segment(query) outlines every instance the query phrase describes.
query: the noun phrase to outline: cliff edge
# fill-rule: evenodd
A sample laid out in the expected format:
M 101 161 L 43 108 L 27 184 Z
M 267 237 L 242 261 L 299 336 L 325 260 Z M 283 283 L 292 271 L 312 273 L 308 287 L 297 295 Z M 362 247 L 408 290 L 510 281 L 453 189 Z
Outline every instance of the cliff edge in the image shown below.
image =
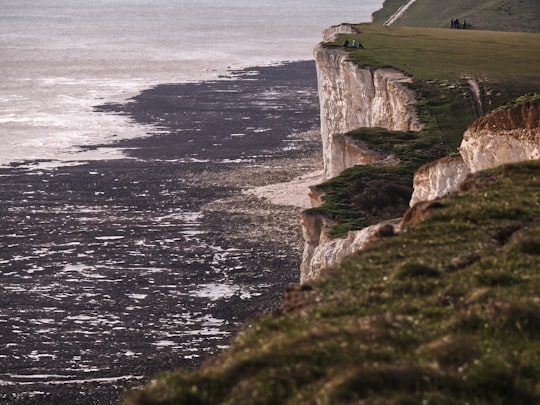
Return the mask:
M 414 191 L 410 203 L 411 207 L 422 201 L 438 199 L 456 191 L 469 174 L 507 164 L 540 158 L 540 99 L 525 101 L 499 108 L 491 113 L 481 117 L 472 123 L 464 133 L 463 140 L 459 149 L 460 156 L 440 159 L 421 168 L 415 173 L 414 182 Z
M 349 131 L 363 127 L 379 127 L 399 131 L 420 131 L 423 126 L 416 115 L 415 104 L 415 93 L 404 84 L 412 82 L 410 78 L 399 70 L 387 68 L 360 68 L 356 63 L 349 61 L 347 51 L 339 47 L 330 47 L 319 45 L 314 48 L 314 57 L 316 62 L 319 91 L 324 175 L 326 179 L 339 175 L 342 171 L 357 164 L 369 164 L 384 160 L 387 156 L 343 137 Z M 350 25 L 344 24 L 325 31 L 323 35 L 325 40 L 330 40 L 340 33 L 349 33 L 354 30 Z

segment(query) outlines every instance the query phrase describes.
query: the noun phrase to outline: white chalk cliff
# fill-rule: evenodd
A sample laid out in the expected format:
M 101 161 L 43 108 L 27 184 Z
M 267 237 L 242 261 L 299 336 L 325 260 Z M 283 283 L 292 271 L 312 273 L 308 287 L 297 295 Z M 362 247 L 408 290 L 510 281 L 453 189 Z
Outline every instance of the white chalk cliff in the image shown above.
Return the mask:
M 383 235 L 389 236 L 394 233 L 395 228 L 399 225 L 399 220 L 385 222 L 369 226 L 359 231 L 351 231 L 347 233 L 346 237 L 331 239 L 327 237 L 327 231 L 333 223 L 321 216 L 311 216 L 303 215 L 301 221 L 305 243 L 304 258 L 301 265 L 301 274 L 300 281 L 302 284 L 319 277 L 321 270 L 329 268 L 338 265 L 349 255 L 362 249 L 372 240 Z
M 319 45 L 314 50 L 317 72 L 319 90 L 323 155 L 324 179 L 335 177 L 347 168 L 361 164 L 395 164 L 400 163 L 395 156 L 379 151 L 370 150 L 367 145 L 346 136 L 347 132 L 364 127 L 378 127 L 391 130 L 408 131 L 419 131 L 423 126 L 417 118 L 415 106 L 415 94 L 406 85 L 411 79 L 398 70 L 386 68 L 361 68 L 356 64 L 348 60 L 348 53 L 340 47 L 326 47 Z M 305 282 L 318 277 L 320 270 L 339 263 L 348 255 L 362 248 L 374 234 L 380 231 L 380 225 L 349 233 L 346 238 L 332 240 L 327 237 L 327 231 L 331 225 L 331 221 L 321 216 L 302 215 L 302 225 L 305 242 L 301 271 L 301 281 Z M 324 40 L 329 42 L 336 34 L 353 32 L 351 26 L 345 24 L 327 29 L 323 33 Z M 313 202 L 320 200 L 320 196 L 315 196 Z
M 460 149 L 460 153 L 464 161 L 473 173 L 477 171 L 486 169 L 509 163 L 540 158 L 540 113 L 539 108 L 540 100 L 519 103 L 513 106 L 501 108 L 476 120 L 465 132 Z
M 411 207 L 421 201 L 430 201 L 447 195 L 456 191 L 459 185 L 470 174 L 470 170 L 463 160 L 461 156 L 446 157 L 424 166 L 417 170 L 414 176 L 413 185 L 414 190 L 409 204 Z
M 423 128 L 417 117 L 415 106 L 415 93 L 405 86 L 410 79 L 400 72 L 392 69 L 363 68 L 349 61 L 347 52 L 341 48 L 318 45 L 314 51 L 317 68 L 321 114 L 321 131 L 325 180 L 336 176 L 349 167 L 360 164 L 396 164 L 396 158 L 387 154 L 370 150 L 367 146 L 346 136 L 347 132 L 364 127 L 378 127 L 401 131 L 418 131 Z M 463 180 L 472 172 L 498 166 L 507 163 L 540 158 L 540 100 L 500 109 L 475 121 L 464 134 L 459 156 L 443 158 L 419 169 L 414 178 L 414 190 L 410 204 L 437 199 L 456 191 Z M 305 244 L 301 268 L 301 284 L 318 278 L 322 270 L 339 264 L 350 254 L 362 249 L 375 236 L 393 233 L 398 227 L 397 223 L 389 222 L 371 226 L 359 231 L 349 232 L 345 238 L 333 239 L 328 238 L 328 231 L 334 223 L 324 216 L 303 214 L 301 220 Z M 350 25 L 343 25 L 324 30 L 324 40 L 329 42 L 336 34 L 353 32 Z M 311 198 L 314 206 L 320 205 L 322 196 L 313 188 Z
M 398 70 L 386 68 L 361 68 L 356 64 L 348 60 L 348 52 L 339 47 L 326 47 L 319 45 L 313 50 L 316 63 L 319 90 L 324 173 L 326 179 L 336 176 L 349 167 L 359 164 L 367 164 L 387 158 L 388 156 L 369 151 L 362 147 L 340 139 L 346 133 L 362 127 L 377 127 L 401 131 L 418 131 L 423 127 L 416 115 L 414 92 L 405 85 L 412 80 Z M 350 26 L 342 25 L 325 32 L 325 37 L 343 32 L 350 32 Z
M 432 200 L 443 197 L 456 191 L 461 183 L 469 173 L 496 167 L 505 164 L 540 158 L 540 100 L 523 102 L 510 106 L 500 108 L 474 121 L 465 132 L 459 151 L 461 156 L 440 159 L 421 168 L 415 173 L 414 182 L 414 191 L 411 199 L 410 206 L 422 201 Z

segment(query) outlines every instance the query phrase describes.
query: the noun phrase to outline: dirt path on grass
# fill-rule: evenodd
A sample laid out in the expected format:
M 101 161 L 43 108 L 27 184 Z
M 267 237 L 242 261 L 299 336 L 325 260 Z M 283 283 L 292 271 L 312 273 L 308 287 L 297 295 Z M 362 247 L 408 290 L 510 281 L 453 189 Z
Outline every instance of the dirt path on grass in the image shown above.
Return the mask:
M 475 105 L 475 110 L 477 119 L 483 115 L 483 108 L 480 95 L 480 90 L 479 86 L 477 82 L 471 79 L 470 78 L 467 82 L 473 98 Z
M 383 25 L 387 26 L 391 25 L 401 17 L 404 13 L 416 0 L 409 0 L 407 3 L 402 6 L 391 16 L 385 21 Z

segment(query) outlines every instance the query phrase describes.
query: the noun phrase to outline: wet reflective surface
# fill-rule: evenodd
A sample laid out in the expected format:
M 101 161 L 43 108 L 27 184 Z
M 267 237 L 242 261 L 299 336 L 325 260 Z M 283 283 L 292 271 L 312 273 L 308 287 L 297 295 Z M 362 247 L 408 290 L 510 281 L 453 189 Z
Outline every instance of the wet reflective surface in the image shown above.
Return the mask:
M 277 162 L 292 162 L 319 149 L 318 143 L 295 135 L 318 127 L 318 110 L 313 63 L 299 63 L 241 73 L 221 82 L 192 85 L 166 85 L 144 93 L 127 105 L 101 106 L 100 110 L 126 114 L 155 127 L 156 135 L 115 145 L 128 151 L 132 158 L 48 169 L 46 162 L 33 168 L 19 167 L 0 169 L 0 403 L 113 403 L 124 388 L 142 383 L 159 370 L 197 366 L 203 358 L 225 349 L 236 332 L 252 317 L 278 308 L 285 285 L 297 282 L 300 257 L 297 241 L 245 235 L 246 230 L 281 220 L 271 214 L 255 218 L 248 213 L 206 208 L 215 201 L 239 197 L 242 186 L 230 178 L 241 169 L 253 172 L 263 181 L 267 169 Z

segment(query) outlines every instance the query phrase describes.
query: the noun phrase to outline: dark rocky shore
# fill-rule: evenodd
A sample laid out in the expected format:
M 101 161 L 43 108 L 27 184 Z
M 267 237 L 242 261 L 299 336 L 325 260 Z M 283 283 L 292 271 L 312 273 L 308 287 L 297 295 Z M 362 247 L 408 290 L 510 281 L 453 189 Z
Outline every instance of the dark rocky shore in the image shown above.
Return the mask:
M 145 138 L 98 146 L 125 148 L 130 158 L 43 170 L 20 166 L 0 169 L 0 287 L 0 404 L 115 404 L 124 389 L 143 383 L 157 372 L 180 367 L 197 367 L 204 359 L 219 352 L 253 317 L 279 309 L 285 286 L 298 281 L 301 241 L 298 219 L 300 208 L 277 206 L 241 192 L 250 187 L 289 180 L 320 166 L 319 113 L 314 62 L 297 62 L 281 66 L 263 67 L 236 72 L 220 80 L 191 84 L 166 84 L 148 90 L 123 105 L 101 105 L 97 111 L 130 115 L 136 122 L 150 124 L 157 130 Z

